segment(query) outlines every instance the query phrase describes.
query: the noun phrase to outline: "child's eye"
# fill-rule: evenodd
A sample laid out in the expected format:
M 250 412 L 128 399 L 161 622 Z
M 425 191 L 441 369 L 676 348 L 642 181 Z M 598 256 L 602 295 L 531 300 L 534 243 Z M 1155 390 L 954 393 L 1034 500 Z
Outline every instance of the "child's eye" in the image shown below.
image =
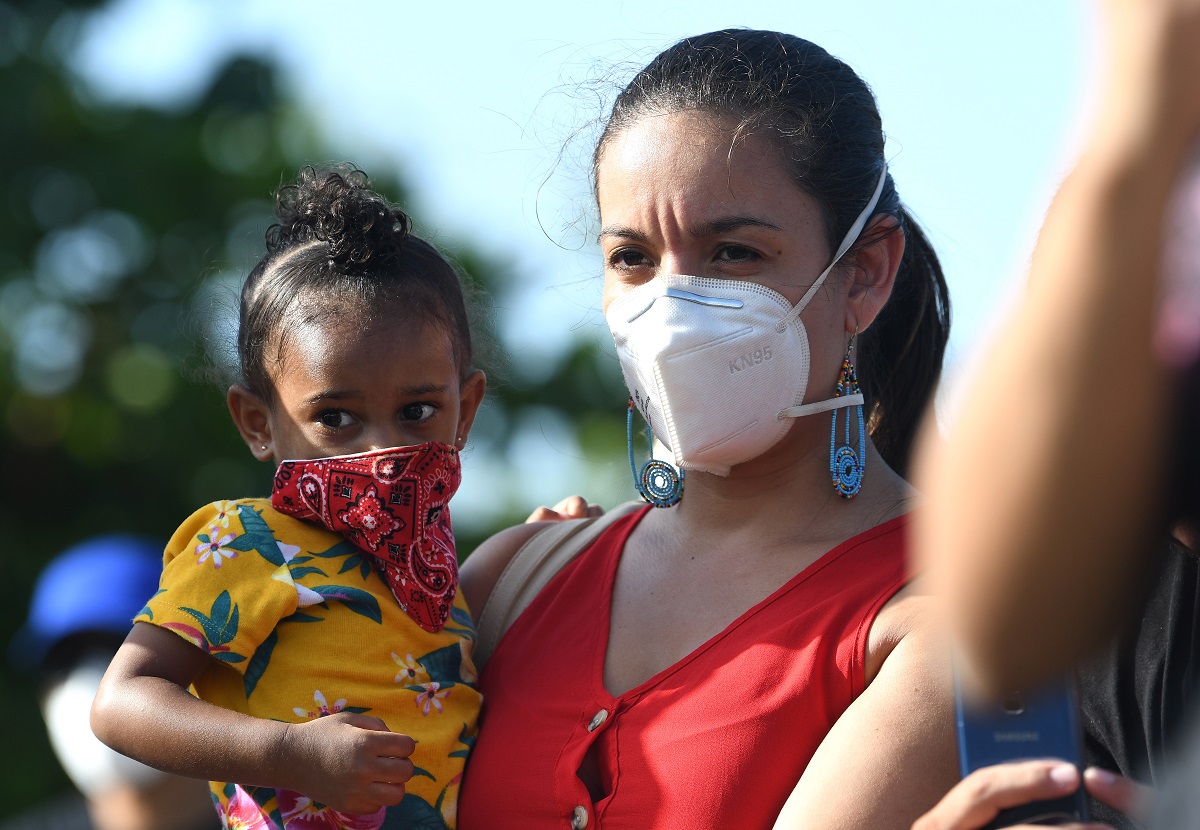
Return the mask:
M 415 403 L 404 406 L 401 411 L 401 416 L 403 420 L 410 421 L 423 421 L 433 416 L 437 410 L 436 405 L 429 403 Z
M 342 410 L 330 410 L 320 414 L 317 419 L 319 423 L 328 428 L 333 429 L 338 429 L 348 427 L 353 423 L 353 419 L 350 414 Z

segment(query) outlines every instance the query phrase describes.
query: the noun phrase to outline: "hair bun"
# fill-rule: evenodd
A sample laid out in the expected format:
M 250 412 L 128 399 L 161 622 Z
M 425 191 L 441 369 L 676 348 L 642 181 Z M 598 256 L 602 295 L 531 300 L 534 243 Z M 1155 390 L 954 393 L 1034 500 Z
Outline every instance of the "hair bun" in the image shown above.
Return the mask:
M 267 249 L 273 252 L 279 248 L 312 241 L 325 242 L 329 247 L 328 259 L 341 270 L 351 272 L 398 256 L 411 227 L 411 220 L 404 212 L 370 189 L 369 176 L 352 164 L 346 163 L 318 169 L 308 165 L 301 170 L 296 183 L 281 187 L 276 194 L 276 214 L 281 222 L 268 230 Z

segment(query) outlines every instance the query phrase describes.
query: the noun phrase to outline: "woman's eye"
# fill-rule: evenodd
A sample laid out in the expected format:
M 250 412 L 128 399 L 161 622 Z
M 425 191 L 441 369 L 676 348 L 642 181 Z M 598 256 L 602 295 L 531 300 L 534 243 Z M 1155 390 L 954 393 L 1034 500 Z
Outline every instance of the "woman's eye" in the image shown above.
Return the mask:
M 649 263 L 648 259 L 639 251 L 635 249 L 618 249 L 609 255 L 608 261 L 610 267 L 621 269 L 628 269 L 640 267 Z
M 726 245 L 717 250 L 716 259 L 727 262 L 745 262 L 754 260 L 758 258 L 758 253 L 752 249 L 741 245 Z
M 433 416 L 437 409 L 434 404 L 426 403 L 415 403 L 404 406 L 401 411 L 401 416 L 403 420 L 410 421 L 423 421 Z
M 324 412 L 319 415 L 317 420 L 325 427 L 332 429 L 338 429 L 350 426 L 353 421 L 352 417 L 347 412 L 339 410 L 332 410 Z

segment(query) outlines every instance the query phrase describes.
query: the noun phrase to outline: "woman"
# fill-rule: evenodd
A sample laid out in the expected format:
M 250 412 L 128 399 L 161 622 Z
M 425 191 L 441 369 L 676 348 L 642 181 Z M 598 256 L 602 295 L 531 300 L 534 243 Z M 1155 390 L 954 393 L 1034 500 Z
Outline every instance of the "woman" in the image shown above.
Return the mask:
M 880 119 L 870 90 L 848 67 L 811 43 L 780 33 L 730 30 L 685 39 L 658 56 L 620 93 L 595 152 L 594 169 L 605 271 L 603 304 L 632 397 L 655 437 L 670 448 L 683 475 L 657 462 L 639 478 L 648 498 L 669 509 L 646 508 L 620 520 L 560 573 L 507 632 L 483 673 L 484 725 L 466 777 L 460 807 L 463 827 L 770 828 L 787 799 L 806 827 L 904 827 L 954 781 L 948 683 L 935 638 L 924 626 L 924 601 L 905 587 L 904 540 L 912 492 L 903 478 L 915 426 L 936 384 L 948 329 L 947 289 L 930 245 L 905 211 L 886 168 Z M 463 564 L 462 584 L 472 608 L 482 608 L 504 566 L 539 525 L 512 528 L 487 541 Z

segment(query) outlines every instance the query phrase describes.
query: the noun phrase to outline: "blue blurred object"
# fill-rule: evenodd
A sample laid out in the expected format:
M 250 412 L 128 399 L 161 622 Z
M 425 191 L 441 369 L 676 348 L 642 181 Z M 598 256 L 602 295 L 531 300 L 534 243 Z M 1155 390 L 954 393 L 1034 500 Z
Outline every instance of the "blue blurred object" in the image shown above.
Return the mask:
M 132 620 L 158 588 L 162 562 L 163 545 L 150 538 L 133 535 L 105 535 L 84 541 L 60 553 L 40 574 L 33 591 L 28 618 L 11 643 L 10 656 L 14 664 L 26 669 L 38 668 L 54 646 L 69 636 L 91 632 L 109 633 L 122 636 L 130 630 Z

